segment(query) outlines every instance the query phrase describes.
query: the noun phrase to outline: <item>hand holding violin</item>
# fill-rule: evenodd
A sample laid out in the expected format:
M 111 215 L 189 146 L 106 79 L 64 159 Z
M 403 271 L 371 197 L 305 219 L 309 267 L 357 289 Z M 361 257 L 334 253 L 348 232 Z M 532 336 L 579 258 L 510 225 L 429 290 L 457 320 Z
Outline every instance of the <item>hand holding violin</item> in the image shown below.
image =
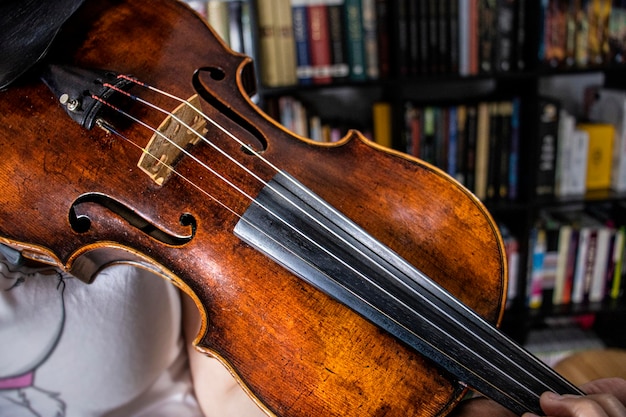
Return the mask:
M 621 417 L 626 416 L 626 380 L 619 378 L 610 378 L 593 381 L 580 387 L 589 395 L 585 396 L 559 395 L 547 392 L 543 394 L 540 401 L 541 406 L 548 416 L 562 417 Z M 530 414 L 525 414 L 524 417 L 533 417 L 536 415 Z
M 580 387 L 588 396 L 560 395 L 548 392 L 541 395 L 540 406 L 547 416 L 556 417 L 621 417 L 626 416 L 626 380 L 619 378 L 604 378 L 587 383 Z M 466 417 L 486 415 L 500 417 L 513 417 L 514 414 L 493 401 L 483 398 L 464 401 L 453 413 L 453 417 Z M 526 413 L 522 417 L 537 417 L 536 414 Z

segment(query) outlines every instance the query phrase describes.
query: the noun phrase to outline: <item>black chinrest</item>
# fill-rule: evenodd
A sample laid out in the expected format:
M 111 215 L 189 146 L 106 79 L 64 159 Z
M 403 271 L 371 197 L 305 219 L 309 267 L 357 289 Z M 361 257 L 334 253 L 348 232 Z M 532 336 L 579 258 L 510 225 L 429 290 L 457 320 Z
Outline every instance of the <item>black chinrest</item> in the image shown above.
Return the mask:
M 74 13 L 84 0 L 0 0 L 0 89 L 4 88 L 31 67 L 45 55 L 48 48 L 62 24 Z

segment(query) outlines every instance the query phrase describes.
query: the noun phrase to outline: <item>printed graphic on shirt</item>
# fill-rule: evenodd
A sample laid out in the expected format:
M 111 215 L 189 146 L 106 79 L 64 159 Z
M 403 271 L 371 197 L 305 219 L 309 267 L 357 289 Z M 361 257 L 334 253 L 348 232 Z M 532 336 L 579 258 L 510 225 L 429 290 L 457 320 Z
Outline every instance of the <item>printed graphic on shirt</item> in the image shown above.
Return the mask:
M 7 263 L 0 261 L 0 290 L 4 303 L 0 301 L 0 318 L 12 321 L 0 326 L 0 340 L 9 340 L 16 349 L 0 355 L 0 416 L 11 416 L 64 417 L 66 406 L 59 393 L 52 392 L 37 385 L 37 371 L 46 361 L 55 350 L 61 338 L 65 322 L 65 309 L 64 292 L 67 278 L 61 272 L 38 270 L 18 271 Z

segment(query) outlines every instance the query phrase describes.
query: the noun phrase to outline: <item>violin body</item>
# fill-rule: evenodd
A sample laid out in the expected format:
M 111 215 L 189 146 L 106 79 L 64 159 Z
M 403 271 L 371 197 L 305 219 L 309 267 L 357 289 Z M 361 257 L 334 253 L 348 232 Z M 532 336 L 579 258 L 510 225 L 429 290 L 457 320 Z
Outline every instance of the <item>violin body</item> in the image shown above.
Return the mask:
M 251 202 L 193 160 L 207 161 L 247 195 L 256 197 L 264 186 L 258 179 L 244 174 L 203 142 L 191 147 L 194 158 L 182 156 L 175 166 L 178 172 L 159 185 L 137 166 L 143 150 L 101 128 L 86 129 L 71 120 L 48 88 L 32 73 L 0 93 L 0 187 L 0 241 L 22 251 L 22 256 L 55 265 L 88 282 L 103 268 L 114 263 L 134 263 L 172 281 L 195 300 L 204 322 L 196 341 L 199 349 L 220 358 L 264 409 L 277 416 L 430 416 L 446 414 L 460 399 L 465 388 L 441 368 L 336 300 L 306 283 L 235 236 L 232 231 Z M 226 130 L 262 151 L 263 157 L 280 167 L 491 322 L 497 323 L 502 315 L 506 285 L 505 255 L 498 229 L 482 204 L 466 189 L 438 169 L 406 155 L 377 146 L 354 131 L 337 144 L 319 144 L 291 134 L 257 108 L 248 97 L 254 86 L 251 59 L 229 51 L 204 22 L 183 4 L 172 1 L 108 0 L 86 2 L 59 33 L 46 59 L 50 62 L 80 67 L 108 69 L 133 76 L 185 99 L 195 94 L 190 77 L 198 68 L 209 67 L 214 71 L 202 81 L 213 100 L 202 104 L 203 111 L 225 128 L 225 132 L 208 124 L 205 138 L 227 150 L 264 181 L 270 181 L 276 172 L 228 138 Z M 115 128 L 133 142 L 145 146 L 153 134 L 137 123 L 119 122 Z M 157 127 L 164 119 L 163 114 L 132 104 L 132 111 L 146 123 Z M 172 110 L 176 105 L 148 91 L 146 96 Z

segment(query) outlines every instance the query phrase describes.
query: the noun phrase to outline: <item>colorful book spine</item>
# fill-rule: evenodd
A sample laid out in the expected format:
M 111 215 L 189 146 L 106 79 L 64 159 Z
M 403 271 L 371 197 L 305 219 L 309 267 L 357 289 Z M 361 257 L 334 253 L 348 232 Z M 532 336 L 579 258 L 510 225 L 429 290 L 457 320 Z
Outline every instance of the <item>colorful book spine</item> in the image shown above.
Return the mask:
M 350 79 L 356 81 L 363 81 L 367 79 L 365 49 L 362 17 L 361 0 L 345 0 L 345 16 L 348 59 L 350 70 Z
M 297 69 L 296 71 L 299 84 L 304 85 L 312 84 L 313 70 L 310 57 L 309 35 L 308 37 L 309 30 L 307 6 L 308 0 L 292 0 L 292 12 L 294 37 L 296 52 Z

